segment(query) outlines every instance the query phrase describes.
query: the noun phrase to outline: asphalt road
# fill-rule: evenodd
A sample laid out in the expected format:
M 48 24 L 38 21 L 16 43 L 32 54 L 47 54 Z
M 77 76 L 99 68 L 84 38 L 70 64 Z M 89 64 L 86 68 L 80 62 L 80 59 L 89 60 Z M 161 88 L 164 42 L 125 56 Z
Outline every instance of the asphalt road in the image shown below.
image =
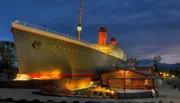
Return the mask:
M 163 102 L 164 103 L 170 103 L 168 102 L 173 101 L 175 103 L 180 103 L 180 91 L 179 91 L 176 89 L 170 89 L 172 88 L 168 85 L 163 84 L 161 85 L 160 85 L 158 89 L 159 93 L 160 96 L 157 98 L 153 98 L 139 99 L 134 99 L 135 101 L 142 102 L 153 102 L 158 103 L 161 99 Z
M 31 101 L 29 100 L 38 99 L 42 101 L 52 100 L 56 102 L 65 101 L 70 102 L 68 103 L 75 101 L 80 101 L 80 103 L 83 103 L 87 101 L 94 101 L 104 103 L 113 102 L 111 103 L 126 102 L 133 102 L 131 103 L 139 102 L 143 103 L 144 102 L 153 102 L 158 103 L 161 99 L 163 102 L 164 103 L 168 103 L 172 100 L 175 103 L 180 103 L 180 91 L 172 89 L 171 89 L 169 85 L 160 85 L 159 88 L 159 92 L 160 94 L 159 98 L 153 98 L 135 99 L 101 99 L 83 98 L 78 98 L 62 97 L 44 96 L 40 95 L 32 94 L 32 92 L 36 92 L 40 90 L 36 89 L 16 89 L 4 88 L 0 88 L 0 94 L 1 92 L 0 99 L 11 98 L 13 98 L 15 100 L 25 99 Z

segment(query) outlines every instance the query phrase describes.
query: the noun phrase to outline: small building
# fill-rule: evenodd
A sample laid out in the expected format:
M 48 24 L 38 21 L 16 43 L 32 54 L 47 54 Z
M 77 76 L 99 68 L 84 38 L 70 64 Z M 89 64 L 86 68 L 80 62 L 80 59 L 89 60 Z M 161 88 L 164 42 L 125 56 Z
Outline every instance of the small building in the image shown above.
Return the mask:
M 148 89 L 154 89 L 156 84 L 155 83 L 155 79 L 154 74 L 153 72 L 154 68 L 153 64 L 149 65 L 136 65 L 132 63 L 131 64 L 123 65 L 125 66 L 118 67 L 114 70 L 110 72 L 102 74 L 101 77 L 101 82 L 102 86 L 103 86 L 116 89 Z
M 136 64 L 136 58 L 129 58 L 131 59 L 127 60 L 127 64 L 134 65 Z

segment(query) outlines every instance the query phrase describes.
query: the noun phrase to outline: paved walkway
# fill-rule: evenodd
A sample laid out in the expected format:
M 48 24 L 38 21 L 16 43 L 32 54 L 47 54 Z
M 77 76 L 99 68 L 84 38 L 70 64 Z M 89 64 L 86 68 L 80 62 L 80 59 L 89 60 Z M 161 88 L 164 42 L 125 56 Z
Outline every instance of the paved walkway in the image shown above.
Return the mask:
M 80 101 L 80 103 L 83 103 L 87 101 L 94 101 L 104 103 L 113 102 L 111 103 L 126 102 L 133 102 L 131 103 L 139 102 L 143 103 L 144 102 L 153 102 L 158 103 L 161 99 L 163 102 L 164 103 L 168 103 L 172 100 L 175 103 L 180 103 L 180 91 L 172 89 L 171 89 L 169 85 L 162 85 L 158 87 L 160 88 L 159 89 L 160 97 L 158 98 L 154 98 L 136 99 L 115 99 L 101 99 L 83 98 L 76 98 L 62 97 L 44 96 L 40 95 L 32 94 L 32 92 L 36 92 L 40 90 L 36 89 L 14 89 L 4 88 L 0 88 L 0 94 L 1 92 L 0 99 L 11 98 L 13 98 L 15 100 L 25 99 L 29 100 L 38 99 L 42 101 L 53 100 L 56 102 L 64 101 L 71 102 L 76 101 Z
M 169 103 L 171 100 L 175 103 L 180 103 L 180 91 L 179 91 L 176 89 L 171 89 L 169 85 L 160 85 L 158 91 L 159 89 L 159 94 L 160 94 L 159 98 L 154 98 L 140 99 L 134 99 L 135 101 L 142 102 L 153 102 L 158 103 L 158 101 L 162 100 L 163 102 L 164 103 Z

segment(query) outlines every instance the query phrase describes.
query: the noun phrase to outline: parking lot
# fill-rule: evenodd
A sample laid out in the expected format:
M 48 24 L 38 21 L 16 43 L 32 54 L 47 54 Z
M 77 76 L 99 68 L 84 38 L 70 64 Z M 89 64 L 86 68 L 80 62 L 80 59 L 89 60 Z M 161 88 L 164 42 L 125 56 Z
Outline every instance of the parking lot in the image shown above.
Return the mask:
M 173 89 L 169 86 L 171 85 L 167 85 L 163 84 L 164 85 L 160 85 L 158 89 L 159 91 L 159 97 L 157 98 L 153 98 L 139 99 L 135 99 L 135 101 L 142 102 L 155 102 L 158 103 L 161 99 L 163 102 L 164 103 L 170 103 L 168 102 L 173 101 L 175 103 L 180 103 L 180 91 L 177 89 Z
M 153 98 L 135 99 L 104 99 L 86 98 L 80 98 L 62 97 L 44 96 L 40 95 L 32 94 L 32 92 L 40 91 L 37 89 L 18 89 L 4 88 L 0 88 L 0 93 L 4 95 L 0 95 L 0 99 L 11 98 L 13 98 L 15 100 L 25 99 L 29 101 L 30 101 L 34 99 L 39 99 L 41 101 L 53 100 L 55 102 L 68 101 L 66 102 L 72 103 L 74 101 L 79 101 L 81 103 L 85 103 L 87 101 L 94 101 L 102 103 L 106 103 L 111 102 L 111 103 L 128 102 L 136 103 L 137 102 L 143 103 L 144 102 L 153 102 L 158 103 L 161 99 L 163 102 L 164 103 L 170 103 L 168 102 L 173 101 L 173 103 L 180 103 L 180 91 L 177 89 L 173 89 L 169 86 L 171 85 L 162 84 L 162 82 L 159 86 L 158 91 L 159 89 L 159 95 L 161 95 L 157 98 Z

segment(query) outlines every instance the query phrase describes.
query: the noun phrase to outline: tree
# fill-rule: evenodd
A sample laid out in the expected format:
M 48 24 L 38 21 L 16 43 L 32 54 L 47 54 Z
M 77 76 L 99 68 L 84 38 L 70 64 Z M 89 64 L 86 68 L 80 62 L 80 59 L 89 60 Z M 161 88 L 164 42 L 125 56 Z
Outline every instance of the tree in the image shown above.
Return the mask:
M 158 55 L 159 56 L 154 56 L 154 60 L 153 58 L 154 62 L 155 70 L 157 73 L 158 69 L 158 63 L 163 59 L 162 56 Z
M 0 66 L 1 71 L 3 69 L 11 69 L 15 68 L 16 56 L 14 43 L 9 41 L 0 41 L 0 56 L 1 60 L 0 61 L 1 61 Z
M 174 74 L 174 70 L 172 69 L 171 69 L 168 71 L 172 74 Z

